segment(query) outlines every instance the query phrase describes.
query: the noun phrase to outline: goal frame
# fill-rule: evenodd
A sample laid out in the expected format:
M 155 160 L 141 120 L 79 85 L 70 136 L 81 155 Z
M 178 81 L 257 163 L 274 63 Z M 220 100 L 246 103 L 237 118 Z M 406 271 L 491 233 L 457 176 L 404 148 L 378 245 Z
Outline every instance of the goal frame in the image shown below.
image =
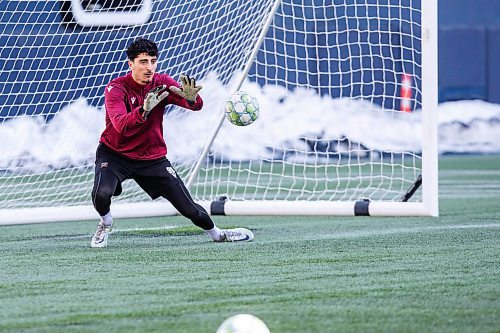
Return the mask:
M 422 140 L 422 202 L 405 202 L 353 201 L 340 202 L 334 201 L 287 201 L 283 200 L 263 201 L 238 201 L 224 200 L 199 202 L 211 215 L 289 215 L 376 216 L 439 216 L 438 195 L 438 149 L 437 142 L 438 66 L 437 2 L 422 2 Z M 83 220 L 97 219 L 97 214 L 91 204 L 82 206 L 0 209 L 0 225 Z M 113 204 L 112 208 L 114 217 L 119 218 L 163 216 L 169 216 L 178 214 L 171 204 L 164 200 L 139 203 L 129 203 Z M 281 3 L 281 0 L 276 0 L 258 40 L 253 49 L 237 84 L 232 90 L 237 91 L 245 79 L 275 14 Z M 192 184 L 224 120 L 223 111 L 217 127 L 207 142 L 186 183 L 189 188 Z

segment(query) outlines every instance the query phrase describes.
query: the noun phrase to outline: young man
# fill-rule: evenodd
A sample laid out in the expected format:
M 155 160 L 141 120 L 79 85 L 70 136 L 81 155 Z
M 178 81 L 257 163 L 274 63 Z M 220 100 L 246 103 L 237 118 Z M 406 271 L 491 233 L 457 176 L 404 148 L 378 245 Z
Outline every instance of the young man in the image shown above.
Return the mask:
M 167 149 L 163 136 L 163 117 L 166 104 L 173 104 L 196 112 L 202 108 L 203 102 L 198 93 L 202 87 L 196 84 L 194 79 L 181 75 L 181 86 L 168 75 L 155 73 L 157 68 L 158 50 L 154 42 L 144 39 L 136 39 L 127 50 L 128 63 L 131 71 L 126 75 L 112 80 L 105 89 L 106 126 L 101 136 L 96 154 L 94 187 L 92 193 L 92 203 L 101 217 L 91 243 L 92 247 L 106 247 L 108 235 L 112 228 L 113 219 L 110 211 L 111 197 L 119 195 L 122 190 L 121 183 L 126 179 L 134 179 L 145 192 L 153 199 L 163 197 L 170 201 L 179 212 L 205 231 L 211 239 L 217 242 L 230 241 L 251 241 L 254 236 L 250 230 L 243 228 L 222 230 L 217 227 L 203 207 L 195 203 L 184 184 L 166 157 Z

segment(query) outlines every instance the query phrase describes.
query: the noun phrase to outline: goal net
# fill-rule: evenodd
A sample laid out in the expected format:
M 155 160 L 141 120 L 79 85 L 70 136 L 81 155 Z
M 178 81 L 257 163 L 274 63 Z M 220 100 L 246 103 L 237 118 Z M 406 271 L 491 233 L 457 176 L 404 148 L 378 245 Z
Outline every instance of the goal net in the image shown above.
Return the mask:
M 170 160 L 189 187 L 194 198 L 214 214 L 437 215 L 436 78 L 436 5 L 422 4 L 421 0 L 247 1 L 72 0 L 50 1 L 0 1 L 0 131 L 3 143 L 0 147 L 0 224 L 77 219 L 91 219 L 97 216 L 90 204 L 95 150 L 104 125 L 103 93 L 105 85 L 113 78 L 128 73 L 125 50 L 134 39 L 143 37 L 156 41 L 160 51 L 158 71 L 176 78 L 185 73 L 197 78 L 204 87 L 201 93 L 205 103 L 202 112 L 191 112 L 170 106 L 165 113 L 164 132 Z M 123 194 L 113 199 L 112 210 L 115 216 L 143 216 L 176 213 L 164 200 L 151 201 L 133 181 L 125 181 Z M 246 127 L 236 127 L 223 119 L 223 108 L 227 97 L 236 90 L 243 90 L 256 97 L 260 105 L 260 119 Z

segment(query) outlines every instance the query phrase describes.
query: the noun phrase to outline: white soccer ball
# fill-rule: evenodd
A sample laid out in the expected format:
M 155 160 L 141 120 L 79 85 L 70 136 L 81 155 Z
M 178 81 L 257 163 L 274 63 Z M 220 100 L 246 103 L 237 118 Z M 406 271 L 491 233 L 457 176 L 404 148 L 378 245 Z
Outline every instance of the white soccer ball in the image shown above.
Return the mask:
M 225 114 L 228 121 L 235 125 L 240 126 L 246 126 L 254 122 L 258 118 L 259 114 L 259 106 L 258 102 L 256 98 L 243 91 L 237 91 L 230 96 L 227 100 L 225 106 Z
M 252 315 L 248 314 L 239 314 L 228 318 L 221 324 L 216 333 L 270 333 L 270 331 L 266 324 L 260 319 Z

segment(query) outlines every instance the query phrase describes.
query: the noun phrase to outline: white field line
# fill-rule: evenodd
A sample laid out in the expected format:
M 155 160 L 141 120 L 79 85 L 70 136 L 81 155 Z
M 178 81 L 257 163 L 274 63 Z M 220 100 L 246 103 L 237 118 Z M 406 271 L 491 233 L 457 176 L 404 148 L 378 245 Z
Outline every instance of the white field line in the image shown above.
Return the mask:
M 312 239 L 350 238 L 357 238 L 371 236 L 379 236 L 395 234 L 414 233 L 437 230 L 447 230 L 470 229 L 500 228 L 500 223 L 492 223 L 488 224 L 477 224 L 455 225 L 433 226 L 420 227 L 400 228 L 377 230 L 363 230 L 355 231 L 324 234 L 318 236 L 310 237 Z M 116 228 L 112 230 L 112 233 L 139 231 L 143 231 L 166 230 L 178 227 L 173 225 L 165 225 L 165 226 L 149 228 L 136 228 L 120 229 Z
M 165 225 L 160 227 L 142 228 L 137 227 L 135 228 L 125 228 L 127 229 L 113 228 L 114 229 L 110 232 L 113 233 L 127 232 L 138 231 L 147 231 L 166 230 L 173 229 L 178 227 L 179 226 L 171 225 Z
M 309 237 L 305 237 L 305 239 L 315 240 L 322 239 L 333 239 L 354 238 L 358 238 L 374 236 L 381 236 L 394 234 L 415 233 L 437 230 L 448 230 L 471 229 L 483 229 L 492 228 L 490 229 L 500 228 L 500 223 L 492 223 L 488 224 L 476 224 L 456 225 L 434 226 L 421 227 L 401 228 L 378 230 L 363 230 L 343 232 L 323 234 Z M 171 225 L 165 225 L 160 227 L 142 228 L 137 227 L 135 228 L 126 228 L 124 229 L 114 228 L 111 233 L 116 233 L 136 231 L 144 231 L 165 230 L 177 228 L 179 226 Z M 86 238 L 89 236 L 78 235 L 80 236 L 73 236 L 70 238 Z
M 358 238 L 374 236 L 382 236 L 396 234 L 413 233 L 417 233 L 429 231 L 440 230 L 476 229 L 500 228 L 500 223 L 492 223 L 488 224 L 479 224 L 457 225 L 434 226 L 422 227 L 400 228 L 389 229 L 375 230 L 362 230 L 346 232 L 333 233 L 317 235 L 313 237 L 307 237 L 307 239 L 315 240 L 322 239 L 333 239 L 354 238 Z
M 405 233 L 416 233 L 425 231 L 440 230 L 472 229 L 500 228 L 500 223 L 491 223 L 489 224 L 478 224 L 456 225 L 434 226 L 390 229 L 378 230 L 362 230 L 356 231 L 325 234 L 321 235 L 320 238 L 352 238 L 370 236 L 385 235 Z M 137 231 L 144 231 L 167 230 L 176 228 L 179 226 L 171 225 L 165 225 L 160 227 L 142 228 L 139 227 L 122 229 L 118 228 L 114 228 L 111 233 L 115 233 Z

